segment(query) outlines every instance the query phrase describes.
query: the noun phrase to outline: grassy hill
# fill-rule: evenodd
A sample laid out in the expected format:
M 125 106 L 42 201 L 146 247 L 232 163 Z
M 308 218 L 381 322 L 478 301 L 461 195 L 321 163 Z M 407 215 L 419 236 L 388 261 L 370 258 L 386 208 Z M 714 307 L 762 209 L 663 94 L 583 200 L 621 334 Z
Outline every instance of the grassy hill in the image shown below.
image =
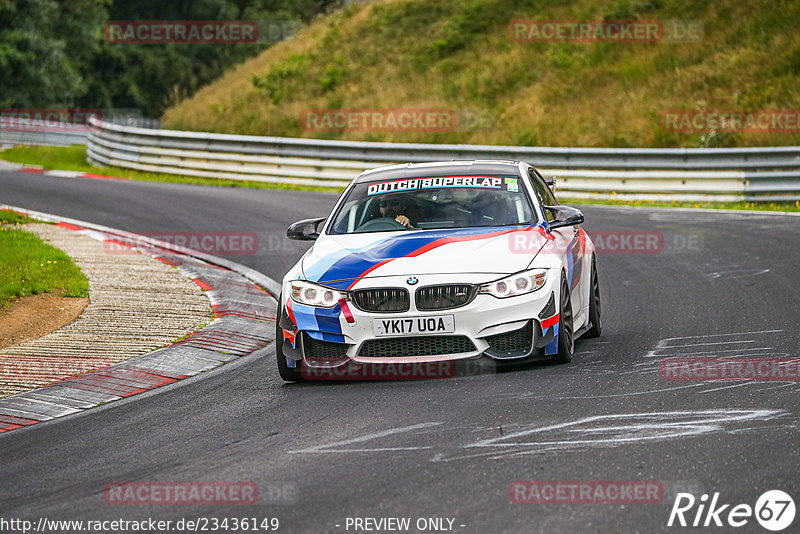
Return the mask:
M 661 114 L 666 110 L 729 110 L 800 109 L 800 0 L 771 0 L 697 2 L 693 0 L 574 0 L 562 3 L 525 0 L 388 0 L 354 3 L 311 24 L 291 40 L 283 42 L 229 71 L 220 79 L 166 112 L 163 119 L 166 128 L 264 135 L 359 140 L 559 146 L 670 147 L 783 145 L 800 144 L 800 133 L 734 133 L 724 132 L 682 133 L 665 130 Z M 660 42 L 517 42 L 509 36 L 509 24 L 513 19 L 594 21 L 601 20 L 695 20 L 703 23 L 704 36 L 699 42 L 678 43 Z M 401 108 L 453 110 L 457 117 L 478 117 L 473 126 L 437 132 L 309 131 L 302 122 L 306 109 L 396 109 Z

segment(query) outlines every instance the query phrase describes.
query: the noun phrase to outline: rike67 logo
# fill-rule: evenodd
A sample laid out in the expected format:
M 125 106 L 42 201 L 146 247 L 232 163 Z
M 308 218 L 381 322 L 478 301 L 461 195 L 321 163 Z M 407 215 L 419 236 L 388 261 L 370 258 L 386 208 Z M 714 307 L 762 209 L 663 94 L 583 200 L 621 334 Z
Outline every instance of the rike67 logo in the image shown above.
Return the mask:
M 771 531 L 782 531 L 793 523 L 796 511 L 795 504 L 791 496 L 780 490 L 771 490 L 762 494 L 757 500 L 754 507 L 743 503 L 735 505 L 720 502 L 720 492 L 715 492 L 709 502 L 709 494 L 703 494 L 698 500 L 692 493 L 678 493 L 669 516 L 667 526 L 698 527 L 709 527 L 709 526 L 738 528 L 746 525 L 754 518 L 764 528 Z

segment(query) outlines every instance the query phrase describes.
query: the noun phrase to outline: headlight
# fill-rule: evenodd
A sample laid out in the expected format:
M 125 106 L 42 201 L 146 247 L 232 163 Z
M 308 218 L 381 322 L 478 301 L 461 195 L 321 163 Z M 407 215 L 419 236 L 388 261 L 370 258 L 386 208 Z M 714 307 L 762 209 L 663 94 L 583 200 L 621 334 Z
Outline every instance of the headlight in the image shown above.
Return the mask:
M 544 286 L 547 278 L 547 269 L 535 269 L 535 270 L 518 273 L 490 283 L 484 284 L 480 286 L 479 292 L 489 294 L 497 298 L 504 298 L 521 295 L 533 292 Z
M 330 308 L 334 306 L 338 303 L 339 299 L 347 297 L 347 293 L 327 288 L 310 282 L 300 280 L 291 282 L 291 298 L 296 302 L 311 306 Z

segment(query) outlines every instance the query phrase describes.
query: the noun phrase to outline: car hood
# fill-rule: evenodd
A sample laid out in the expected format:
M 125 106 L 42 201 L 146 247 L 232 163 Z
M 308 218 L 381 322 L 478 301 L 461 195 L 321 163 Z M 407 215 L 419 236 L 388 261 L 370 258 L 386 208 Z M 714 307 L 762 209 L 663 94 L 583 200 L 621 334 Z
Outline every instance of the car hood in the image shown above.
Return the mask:
M 306 279 L 342 289 L 348 288 L 355 279 L 383 276 L 463 273 L 512 273 L 525 269 L 549 238 L 541 226 L 510 227 L 502 227 L 390 232 L 321 236 L 302 260 L 302 270 Z

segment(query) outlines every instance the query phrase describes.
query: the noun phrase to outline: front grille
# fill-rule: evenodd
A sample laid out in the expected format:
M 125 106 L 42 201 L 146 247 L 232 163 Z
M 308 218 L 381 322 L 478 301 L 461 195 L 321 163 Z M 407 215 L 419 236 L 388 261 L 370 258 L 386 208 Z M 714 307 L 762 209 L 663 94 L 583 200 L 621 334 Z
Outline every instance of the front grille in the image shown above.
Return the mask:
M 364 342 L 359 352 L 359 356 L 366 357 L 395 357 L 428 356 L 463 353 L 476 351 L 476 347 L 468 337 L 464 336 L 418 336 L 414 337 L 383 339 L 374 339 Z
M 504 352 L 515 352 L 517 351 L 530 352 L 533 336 L 532 321 L 528 321 L 525 326 L 519 329 L 504 333 L 486 337 L 485 339 L 489 344 L 492 349 Z
M 379 289 L 366 289 L 356 290 L 352 292 L 352 299 L 356 307 L 364 311 L 375 312 L 404 312 L 409 310 L 410 306 L 410 300 L 408 291 L 403 288 L 383 288 Z
M 345 356 L 349 345 L 344 343 L 333 342 L 316 340 L 304 332 L 304 352 L 306 357 L 317 358 L 339 358 Z
M 419 288 L 415 293 L 415 302 L 417 310 L 441 310 L 454 308 L 462 306 L 470 302 L 475 295 L 477 287 L 469 284 L 451 284 L 447 285 L 430 286 Z

